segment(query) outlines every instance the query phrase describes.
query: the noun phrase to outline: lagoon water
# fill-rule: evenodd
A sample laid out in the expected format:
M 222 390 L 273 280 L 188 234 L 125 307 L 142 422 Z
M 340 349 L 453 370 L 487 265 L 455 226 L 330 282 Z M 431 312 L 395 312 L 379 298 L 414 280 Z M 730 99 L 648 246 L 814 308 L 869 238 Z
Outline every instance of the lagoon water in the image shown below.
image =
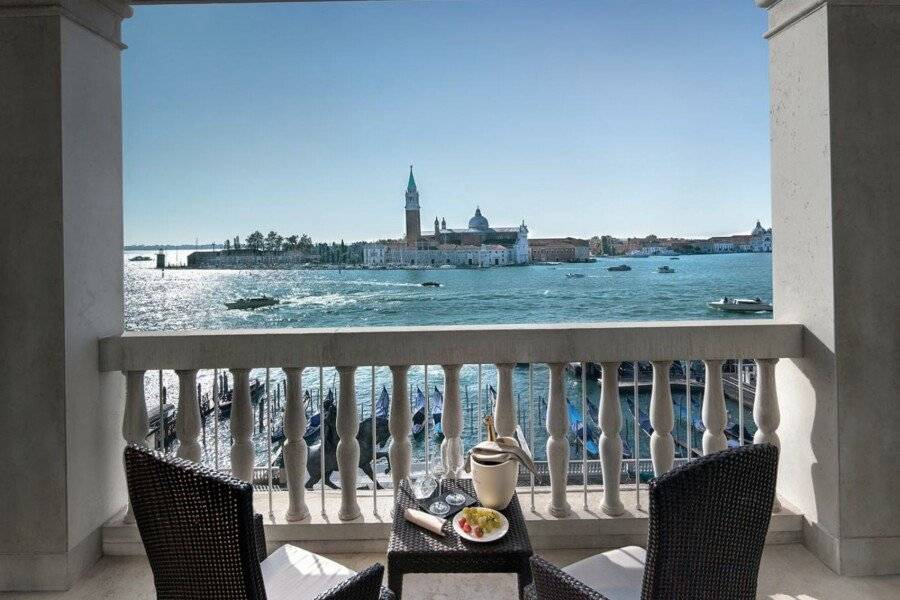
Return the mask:
M 706 302 L 725 296 L 772 298 L 771 254 L 697 255 L 671 260 L 667 257 L 603 259 L 589 264 L 546 266 L 539 265 L 489 269 L 383 270 L 166 270 L 165 275 L 153 268 L 156 261 L 130 262 L 126 259 L 151 252 L 125 252 L 125 326 L 127 330 L 157 330 L 480 324 L 771 318 L 771 314 L 737 316 L 707 309 Z M 543 458 L 546 438 L 543 425 L 548 382 L 547 365 L 534 365 L 530 387 L 528 367 L 515 368 L 514 385 L 522 428 L 530 433 L 530 417 L 534 417 L 536 458 Z M 466 448 L 478 440 L 478 365 L 466 365 L 461 372 L 465 418 L 464 444 Z M 224 301 L 264 294 L 281 299 L 281 305 L 250 311 L 226 310 Z M 357 371 L 356 389 L 361 417 L 369 413 L 371 402 L 372 369 L 362 368 Z M 684 393 L 672 392 L 676 405 L 675 437 L 683 441 L 686 437 Z M 623 390 L 623 439 L 633 440 L 631 395 Z M 496 385 L 496 372 L 491 364 L 482 366 L 482 411 L 488 411 L 488 384 Z M 219 465 L 227 468 L 229 438 L 226 420 L 219 427 Z M 592 422 L 597 423 L 598 383 L 589 380 L 586 399 Z M 305 369 L 302 384 L 318 399 L 319 369 Z M 158 373 L 147 373 L 148 405 L 158 405 Z M 569 378 L 566 391 L 571 402 L 581 407 L 581 380 Z M 173 372 L 162 373 L 169 400 L 177 404 L 177 380 Z M 391 388 L 389 369 L 382 367 L 374 369 L 376 389 Z M 267 435 L 263 432 L 254 435 L 259 465 L 265 465 Z M 439 365 L 428 368 L 429 387 L 443 389 L 443 378 Z M 422 365 L 410 369 L 410 386 L 425 389 Z M 338 384 L 332 368 L 322 370 L 323 391 Z M 284 380 L 278 365 L 271 365 L 270 378 L 272 390 Z M 698 418 L 702 389 L 693 390 L 692 420 Z M 212 371 L 200 371 L 198 378 L 204 391 L 211 389 Z M 206 460 L 213 462 L 212 424 L 208 422 Z M 633 268 L 628 272 L 608 272 L 607 266 L 626 263 Z M 640 412 L 649 413 L 649 394 L 640 393 Z M 187 251 L 169 253 L 168 262 L 184 262 Z M 647 436 L 641 431 L 641 456 L 649 456 Z M 424 441 L 413 442 L 418 459 L 424 455 Z M 674 274 L 659 274 L 656 269 L 663 264 L 676 269 Z M 265 381 L 265 369 L 256 369 L 250 376 Z M 271 427 L 279 429 L 282 416 L 277 410 Z M 420 286 L 424 281 L 439 281 L 440 288 Z M 736 421 L 737 406 L 728 406 L 731 421 Z M 744 413 L 749 431 L 754 431 L 749 410 Z M 573 443 L 573 457 L 580 457 L 580 447 Z M 584 278 L 567 278 L 566 273 L 581 273 Z M 694 446 L 699 445 L 699 434 L 695 433 Z M 528 402 L 529 387 L 534 401 Z

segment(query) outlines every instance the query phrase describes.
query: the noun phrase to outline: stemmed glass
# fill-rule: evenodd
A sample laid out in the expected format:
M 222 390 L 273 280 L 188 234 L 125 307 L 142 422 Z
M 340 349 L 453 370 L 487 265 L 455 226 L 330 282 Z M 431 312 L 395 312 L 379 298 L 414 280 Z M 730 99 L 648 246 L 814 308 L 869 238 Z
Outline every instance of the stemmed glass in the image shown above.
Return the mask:
M 438 455 L 434 459 L 431 465 L 431 471 L 437 479 L 437 499 L 429 505 L 428 509 L 430 513 L 439 516 L 443 516 L 450 512 L 450 506 L 442 499 L 442 486 L 445 474 L 442 461 Z
M 467 498 L 459 489 L 458 485 L 454 485 L 455 491 L 447 495 L 445 500 L 450 505 L 455 507 L 465 504 Z M 456 465 L 451 465 L 452 469 L 445 475 L 445 479 L 449 476 L 452 480 L 457 481 L 458 477 L 456 475 L 462 467 L 458 460 Z

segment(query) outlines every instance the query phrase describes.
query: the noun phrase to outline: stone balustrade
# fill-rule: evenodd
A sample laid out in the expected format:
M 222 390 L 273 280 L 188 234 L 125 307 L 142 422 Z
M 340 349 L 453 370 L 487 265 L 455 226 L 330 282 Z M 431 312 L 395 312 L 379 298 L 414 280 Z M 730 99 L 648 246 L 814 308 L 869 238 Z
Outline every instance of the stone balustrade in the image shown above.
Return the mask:
M 361 450 L 356 434 L 375 436 L 375 431 L 361 430 L 354 375 L 359 367 L 389 366 L 392 380 L 389 417 L 391 477 L 395 488 L 410 472 L 412 459 L 409 366 L 440 365 L 444 375 L 443 440 L 439 452 L 445 471 L 458 476 L 463 465 L 462 433 L 465 425 L 459 387 L 460 368 L 467 364 L 495 364 L 497 375 L 494 417 L 500 435 L 515 435 L 517 417 L 512 385 L 516 363 L 549 365 L 546 418 L 546 450 L 550 489 L 549 513 L 560 518 L 569 514 L 570 426 L 565 380 L 569 363 L 601 365 L 598 446 L 604 486 L 599 509 L 613 517 L 625 511 L 619 494 L 624 461 L 619 376 L 619 364 L 643 361 L 652 365 L 650 460 L 657 476 L 671 469 L 675 461 L 674 420 L 670 375 L 671 363 L 695 356 L 705 364 L 704 388 L 702 412 L 703 454 L 725 449 L 727 420 L 722 373 L 723 362 L 732 358 L 754 359 L 758 370 L 753 411 L 758 430 L 753 441 L 778 443 L 779 406 L 773 378 L 777 359 L 802 355 L 802 327 L 795 325 L 756 321 L 538 326 L 506 326 L 418 328 L 131 333 L 101 341 L 101 370 L 125 372 L 126 388 L 123 435 L 126 442 L 144 443 L 149 429 L 143 378 L 147 370 L 174 369 L 179 377 L 179 408 L 177 415 L 178 456 L 199 461 L 200 410 L 196 394 L 197 369 L 229 368 L 234 380 L 230 411 L 230 468 L 235 477 L 252 481 L 254 469 L 253 424 L 249 370 L 279 364 L 285 373 L 284 462 L 289 500 L 286 520 L 301 521 L 310 515 L 304 494 L 308 452 L 303 436 L 307 421 L 303 406 L 302 373 L 304 368 L 336 367 L 340 383 L 336 409 L 337 467 L 341 480 L 340 520 L 360 518 L 356 486 Z M 375 387 L 371 386 L 374 412 Z

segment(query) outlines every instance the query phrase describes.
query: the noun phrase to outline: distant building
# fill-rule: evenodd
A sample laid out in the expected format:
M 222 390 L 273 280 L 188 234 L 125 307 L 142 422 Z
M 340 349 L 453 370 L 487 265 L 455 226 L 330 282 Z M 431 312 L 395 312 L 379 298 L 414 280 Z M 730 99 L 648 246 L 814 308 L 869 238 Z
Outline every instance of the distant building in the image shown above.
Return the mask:
M 589 240 L 568 237 L 566 238 L 541 238 L 529 240 L 530 256 L 531 262 L 587 262 L 590 258 L 590 244 Z
M 682 254 L 711 253 L 762 252 L 772 252 L 772 228 L 764 229 L 758 220 L 750 234 L 743 234 L 728 236 L 719 236 L 703 239 L 668 238 L 662 239 L 652 235 L 644 238 L 612 239 L 612 246 L 616 254 L 639 256 Z
M 751 252 L 772 252 L 772 228 L 766 229 L 761 226 L 760 221 L 757 221 L 756 225 L 751 233 Z
M 477 207 L 466 228 L 447 228 L 446 219 L 435 218 L 433 233 L 423 236 L 421 229 L 419 194 L 411 166 L 405 197 L 405 235 L 403 240 L 395 240 L 366 244 L 363 251 L 365 265 L 373 266 L 440 266 L 445 265 L 478 267 L 514 265 L 527 263 L 529 259 L 528 229 L 524 222 L 516 227 L 491 227 L 487 219 Z

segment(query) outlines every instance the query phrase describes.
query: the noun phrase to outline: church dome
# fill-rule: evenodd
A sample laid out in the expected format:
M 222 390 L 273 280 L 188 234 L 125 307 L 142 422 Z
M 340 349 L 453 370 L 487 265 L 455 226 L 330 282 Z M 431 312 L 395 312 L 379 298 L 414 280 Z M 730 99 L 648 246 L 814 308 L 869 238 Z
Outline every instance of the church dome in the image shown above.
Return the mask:
M 480 213 L 480 208 L 476 208 L 475 215 L 470 219 L 468 224 L 470 229 L 487 230 L 489 226 L 487 219 Z

